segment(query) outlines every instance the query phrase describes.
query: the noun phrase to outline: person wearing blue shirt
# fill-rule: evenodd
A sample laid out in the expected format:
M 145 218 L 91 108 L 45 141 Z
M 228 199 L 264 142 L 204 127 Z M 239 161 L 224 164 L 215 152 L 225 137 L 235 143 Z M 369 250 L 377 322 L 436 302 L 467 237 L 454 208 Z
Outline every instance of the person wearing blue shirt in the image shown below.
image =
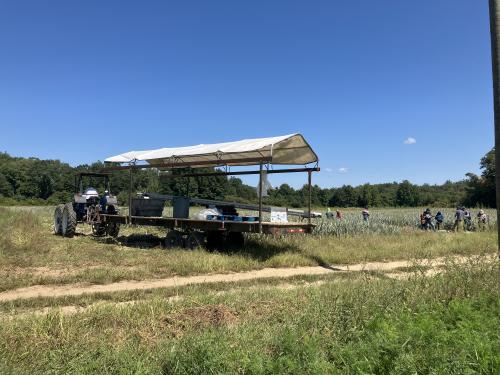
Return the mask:
M 441 230 L 443 225 L 444 219 L 444 215 L 440 212 L 442 211 L 438 211 L 435 216 L 436 224 L 436 228 L 437 230 Z

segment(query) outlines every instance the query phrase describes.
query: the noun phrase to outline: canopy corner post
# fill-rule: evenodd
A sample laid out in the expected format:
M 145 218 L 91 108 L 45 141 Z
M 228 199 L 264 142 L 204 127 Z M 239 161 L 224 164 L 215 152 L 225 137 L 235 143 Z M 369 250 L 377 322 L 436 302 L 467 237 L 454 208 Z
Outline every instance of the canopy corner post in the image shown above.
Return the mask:
M 261 235 L 262 231 L 262 205 L 263 185 L 263 163 L 261 162 L 259 166 L 259 185 L 258 189 L 259 195 L 259 232 Z
M 130 225 L 132 222 L 132 198 L 133 178 L 133 168 L 130 168 L 129 173 L 129 178 L 128 205 L 129 212 L 128 213 L 128 221 Z
M 311 215 L 312 217 L 311 210 L 312 192 L 312 171 L 310 170 L 308 170 L 308 224 L 311 225 Z

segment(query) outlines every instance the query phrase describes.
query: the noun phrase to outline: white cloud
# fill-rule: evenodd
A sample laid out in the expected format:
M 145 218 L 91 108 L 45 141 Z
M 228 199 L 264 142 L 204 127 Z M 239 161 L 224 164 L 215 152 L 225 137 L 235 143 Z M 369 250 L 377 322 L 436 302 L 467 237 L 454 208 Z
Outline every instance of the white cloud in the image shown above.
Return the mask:
M 329 173 L 333 172 L 333 169 L 331 168 L 324 168 L 324 171 Z
M 408 137 L 408 138 L 404 140 L 404 144 L 409 145 L 415 144 L 417 143 L 416 139 L 412 137 Z
M 342 167 L 338 169 L 338 172 L 342 174 L 344 174 L 348 172 L 348 168 L 344 167 Z

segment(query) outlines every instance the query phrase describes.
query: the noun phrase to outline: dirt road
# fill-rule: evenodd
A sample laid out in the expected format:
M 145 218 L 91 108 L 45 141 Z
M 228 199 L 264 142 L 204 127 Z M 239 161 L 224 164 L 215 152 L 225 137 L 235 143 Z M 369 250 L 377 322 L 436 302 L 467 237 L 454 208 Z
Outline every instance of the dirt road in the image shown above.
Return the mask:
M 115 283 L 100 285 L 74 284 L 53 286 L 39 285 L 16 289 L 0 293 L 0 303 L 20 299 L 26 299 L 38 297 L 49 297 L 76 296 L 86 294 L 119 292 L 121 291 L 142 290 L 183 286 L 197 284 L 225 282 L 229 283 L 249 280 L 271 278 L 285 278 L 295 276 L 320 275 L 338 272 L 383 271 L 396 271 L 401 268 L 413 266 L 416 262 L 408 261 L 394 261 L 390 262 L 379 262 L 363 263 L 352 265 L 333 265 L 325 267 L 267 268 L 259 270 L 238 273 L 202 275 L 139 281 L 124 281 Z M 419 260 L 419 264 L 435 268 L 443 264 L 447 260 L 444 258 Z M 465 262 L 468 258 L 463 257 L 446 258 L 458 262 Z

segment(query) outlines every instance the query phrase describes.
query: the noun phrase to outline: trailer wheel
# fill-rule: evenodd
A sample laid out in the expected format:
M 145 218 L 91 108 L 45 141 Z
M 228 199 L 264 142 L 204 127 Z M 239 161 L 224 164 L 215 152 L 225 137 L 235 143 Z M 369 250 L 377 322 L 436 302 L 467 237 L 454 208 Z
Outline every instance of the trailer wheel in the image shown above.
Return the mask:
M 77 217 L 72 205 L 72 203 L 68 203 L 64 205 L 62 215 L 62 219 L 61 223 L 62 229 L 62 235 L 66 237 L 73 237 L 75 233 L 76 229 L 77 221 Z
M 224 233 L 221 231 L 210 231 L 206 232 L 206 245 L 208 250 L 222 249 L 224 245 Z
M 54 213 L 54 226 L 53 231 L 54 229 L 54 234 L 58 235 L 62 235 L 62 218 L 64 206 L 64 204 L 60 204 L 56 206 Z
M 119 233 L 120 227 L 121 226 L 117 223 L 107 223 L 106 228 L 106 232 L 109 236 L 113 237 L 117 237 Z
M 185 244 L 186 248 L 193 250 L 199 248 L 201 248 L 205 246 L 205 237 L 204 233 L 196 231 L 192 231 L 194 232 L 189 233 L 186 240 Z
M 105 235 L 106 233 L 106 228 L 105 224 L 101 222 L 102 223 L 96 223 L 92 225 L 92 233 L 94 236 L 98 236 L 100 237 Z
M 183 242 L 182 235 L 179 231 L 173 230 L 172 230 L 167 233 L 165 240 L 165 247 L 168 248 L 176 248 L 181 247 L 183 246 Z
M 244 236 L 242 232 L 229 232 L 226 238 L 227 245 L 232 248 L 239 249 L 243 247 L 244 245 Z

